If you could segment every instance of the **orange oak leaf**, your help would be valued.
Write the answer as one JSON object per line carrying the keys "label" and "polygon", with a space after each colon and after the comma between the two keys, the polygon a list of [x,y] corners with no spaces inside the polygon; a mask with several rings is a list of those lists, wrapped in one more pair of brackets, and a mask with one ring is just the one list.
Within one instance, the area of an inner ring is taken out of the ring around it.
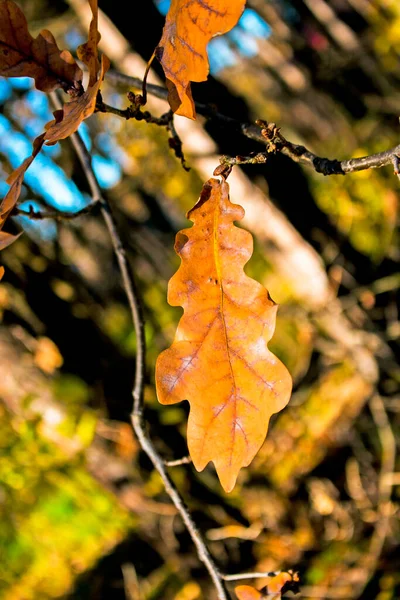
{"label": "orange oak leaf", "polygon": [[7,77],[15,77],[26,76],[34,78],[37,89],[47,92],[60,88],[74,96],[82,92],[82,72],[70,52],[66,50],[60,51],[52,34],[46,30],[41,31],[35,39],[29,33],[26,19],[22,11],[13,0],[0,0],[0,75]]}
{"label": "orange oak leaf", "polygon": [[100,75],[97,81],[84,92],[84,94],[65,104],[62,109],[54,113],[55,119],[46,125],[46,131],[45,135],[46,145],[52,145],[59,141],[68,137],[74,133],[78,128],[82,121],[92,115],[95,109],[97,96],[105,75],[110,65],[109,59],[104,55],[102,55]]}
{"label": "orange oak leaf", "polygon": [[0,250],[1,250],[13,243],[21,234],[14,235],[1,231],[7,218],[15,206],[19,198],[25,173],[28,168],[42,148],[44,141],[44,133],[35,139],[33,143],[33,150],[31,155],[25,159],[21,165],[11,173],[6,182],[11,185],[6,195],[0,203]]}
{"label": "orange oak leaf", "polygon": [[5,273],[4,267],[0,266],[0,281],[4,275],[4,271]]}
{"label": "orange oak leaf", "polygon": [[289,400],[291,389],[291,378],[286,368],[267,348],[275,327],[277,307],[263,286],[246,275],[242,269],[252,254],[252,236],[232,223],[244,217],[243,208],[230,202],[228,183],[211,178],[204,186],[199,200],[187,216],[195,225],[178,233],[176,237],[175,249],[182,262],[177,272],[169,282],[168,301],[172,306],[182,306],[184,310],[172,346],[159,355],[156,366],[156,380],[158,399],[163,404],[173,404],[186,399],[190,404],[188,428],[188,446],[196,470],[202,471],[210,460],[214,463],[223,488],[228,492],[233,489],[240,469],[250,463],[264,441],[271,415],[281,410]]}
{"label": "orange oak leaf", "polygon": [[238,600],[260,600],[264,597],[262,593],[253,587],[245,585],[241,585],[236,587],[235,588],[235,592]]}
{"label": "orange oak leaf", "polygon": [[195,119],[196,115],[191,89],[190,82],[200,82],[206,80],[209,72],[209,66],[206,48],[212,37],[226,33],[233,28],[244,10],[245,0],[172,0],[168,13],[160,42],[156,49],[155,53],[162,66],[167,78],[166,82],[169,93],[169,103],[174,113]]}
{"label": "orange oak leaf", "polygon": [[89,72],[89,82],[88,87],[93,86],[96,82],[99,69],[98,49],[98,45],[101,36],[98,30],[98,4],[97,0],[89,0],[89,4],[93,15],[89,28],[89,32],[88,41],[78,47],[77,52],[79,58],[83,63],[87,65]]}

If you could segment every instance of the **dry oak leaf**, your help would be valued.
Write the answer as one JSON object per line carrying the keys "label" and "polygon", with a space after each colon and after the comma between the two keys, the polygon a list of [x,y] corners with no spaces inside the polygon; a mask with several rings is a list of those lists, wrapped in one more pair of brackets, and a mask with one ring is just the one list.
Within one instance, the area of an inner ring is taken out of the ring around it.
{"label": "dry oak leaf", "polygon": [[9,246],[19,238],[22,233],[22,232],[18,234],[14,235],[3,231],[0,231],[0,250],[2,250]]}
{"label": "dry oak leaf", "polygon": [[99,68],[98,49],[98,45],[101,36],[98,30],[98,4],[97,0],[89,0],[89,4],[93,15],[89,28],[89,32],[88,41],[78,47],[77,52],[79,59],[88,67],[89,73],[89,79],[88,88],[94,85],[96,81]]}
{"label": "dry oak leaf", "polygon": [[244,216],[243,207],[230,203],[228,183],[211,178],[204,186],[199,201],[187,215],[194,223],[193,227],[180,231],[176,237],[175,249],[182,262],[177,272],[168,283],[168,302],[173,306],[182,306],[184,310],[172,346],[159,355],[156,366],[156,382],[158,399],[163,404],[173,404],[186,399],[190,404],[188,427],[188,447],[196,469],[201,472],[210,461],[214,463],[223,488],[228,492],[233,489],[240,469],[249,465],[265,439],[271,415],[279,411],[288,403],[291,391],[291,378],[286,368],[267,348],[275,327],[277,307],[263,286],[245,274],[243,268],[251,256],[253,247],[251,234],[232,224]]}
{"label": "dry oak leaf", "polygon": [[167,16],[161,39],[156,49],[155,54],[160,62],[167,78],[166,82],[169,94],[169,103],[174,113],[193,119],[197,118],[192,95],[190,82],[200,82],[206,80],[209,72],[209,66],[206,47],[212,37],[226,33],[235,26],[244,9],[245,0],[172,0]]}
{"label": "dry oak leaf", "polygon": [[44,133],[35,139],[33,143],[33,150],[31,155],[25,159],[21,165],[11,173],[7,180],[10,187],[6,195],[0,203],[0,250],[2,250],[15,241],[22,233],[15,235],[1,231],[7,218],[14,208],[19,198],[24,177],[26,171],[43,146],[44,140]]}
{"label": "dry oak leaf", "polygon": [[89,72],[89,80],[87,90],[80,96],[68,103],[66,103],[62,109],[54,113],[55,120],[46,125],[46,133],[45,137],[47,145],[53,145],[58,141],[66,138],[75,133],[82,121],[92,115],[96,107],[97,96],[106,73],[110,66],[110,60],[104,55],[102,55],[99,75],[98,44],[100,37],[98,30],[98,4],[97,0],[89,0],[90,7],[92,12],[92,18],[89,29],[88,41],[79,47],[77,53],[82,62],[87,65]]}
{"label": "dry oak leaf", "polygon": [[65,104],[63,109],[54,112],[55,119],[46,125],[46,131],[45,135],[46,145],[52,145],[61,140],[66,138],[75,133],[82,121],[92,115],[95,109],[97,96],[105,75],[110,65],[109,59],[104,55],[102,55],[100,74],[99,78],[93,85],[88,87],[84,94]]}
{"label": "dry oak leaf", "polygon": [[70,52],[66,50],[60,51],[51,32],[44,30],[34,39],[29,32],[26,19],[20,8],[11,0],[0,0],[0,75],[7,77],[16,77],[27,76],[35,79],[36,88],[44,92],[48,92],[61,88],[72,95],[76,95],[82,92],[82,72]]}

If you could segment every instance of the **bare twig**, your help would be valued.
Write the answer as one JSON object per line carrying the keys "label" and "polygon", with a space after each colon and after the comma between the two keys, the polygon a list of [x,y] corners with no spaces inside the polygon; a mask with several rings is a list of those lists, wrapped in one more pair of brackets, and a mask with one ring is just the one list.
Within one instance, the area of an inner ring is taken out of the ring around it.
{"label": "bare twig", "polygon": [[24,210],[18,207],[13,208],[12,216],[24,216],[34,220],[52,219],[58,221],[73,220],[81,216],[91,213],[95,207],[99,206],[99,202],[96,200],[89,203],[87,206],[80,210],[75,212],[63,211],[45,211],[35,210],[32,205],[29,205],[29,210]]}
{"label": "bare twig", "polygon": [[191,170],[186,165],[182,147],[182,143],[176,131],[174,124],[174,113],[170,110],[159,117],[155,117],[148,111],[141,111],[141,97],[130,92],[126,95],[132,104],[125,109],[119,109],[107,104],[102,101],[98,101],[96,105],[97,112],[108,113],[116,115],[127,120],[134,119],[138,121],[144,121],[148,123],[155,124],[166,128],[169,135],[169,146],[174,152],[176,157],[179,158],[183,167],[187,171]]}
{"label": "bare twig", "polygon": [[261,164],[267,162],[268,157],[268,153],[254,153],[248,156],[242,156],[238,155],[235,157],[231,157],[224,155],[220,157],[220,164],[223,165],[232,166],[246,164]]}
{"label": "bare twig", "polygon": [[168,474],[167,474],[164,462],[157,452],[153,444],[146,433],[142,415],[142,409],[139,405],[137,413],[134,408],[131,416],[134,429],[141,446],[148,456],[156,469],[162,478],[166,491],[179,512],[192,539],[196,547],[198,555],[208,571],[217,591],[219,600],[228,600],[229,597],[224,584],[224,578],[215,563],[208,549],[202,536],[194,522],[187,507]]}
{"label": "bare twig", "polygon": [[[398,157],[400,153],[400,144],[383,152],[363,157],[339,161],[339,160],[320,157],[301,145],[295,144],[285,139],[278,128],[273,124],[269,124],[264,121],[260,121],[256,124],[244,123],[218,112],[213,106],[195,102],[196,111],[207,118],[217,120],[235,130],[240,132],[245,136],[268,147],[268,151],[280,152],[294,161],[311,168],[324,175],[343,175],[372,168],[379,168],[392,163],[398,169]],[[140,89],[143,80],[112,71],[107,74],[108,79],[117,83],[122,83]],[[167,101],[168,93],[165,88],[152,84],[147,84],[147,93]],[[268,129],[275,134],[271,137],[266,136],[263,130]],[[245,159],[241,164],[246,161],[245,157],[240,157]],[[237,161],[231,164],[239,164]],[[229,160],[227,156],[224,160]]]}
{"label": "bare twig", "polygon": [[137,96],[131,93],[128,93],[128,98],[132,104],[125,109],[119,109],[107,104],[102,101],[98,101],[96,105],[96,112],[110,113],[128,120],[133,119],[167,127],[171,118],[171,111],[168,111],[159,117],[155,117],[148,111],[142,111],[140,104],[136,103]]}
{"label": "bare twig", "polygon": [[165,466],[170,467],[180,466],[182,465],[189,464],[193,461],[192,460],[190,456],[185,456],[180,459],[172,460],[165,460],[164,462]]}
{"label": "bare twig", "polygon": [[365,575],[363,583],[357,591],[358,595],[360,596],[377,567],[377,564],[382,551],[385,540],[389,531],[390,517],[393,513],[393,507],[391,502],[392,486],[391,476],[395,468],[396,454],[396,441],[384,404],[383,399],[376,393],[371,399],[369,404],[373,419],[377,429],[381,447],[381,466],[379,475],[378,494],[378,503],[377,510],[378,516],[367,554],[360,561],[361,565],[365,570]]}
{"label": "bare twig", "polygon": [[234,581],[250,579],[262,578],[271,577],[275,577],[281,574],[283,571],[279,571],[275,572],[250,572],[235,574],[226,574],[222,576],[225,581]]}
{"label": "bare twig", "polygon": [[[224,580],[207,547],[202,535],[195,524],[190,513],[177,489],[168,474],[164,462],[147,433],[143,415],[144,402],[143,398],[145,378],[145,344],[144,321],[139,295],[133,274],[126,256],[126,252],[119,234],[109,203],[102,193],[91,164],[91,157],[80,135],[76,133],[71,136],[71,140],[88,182],[91,192],[93,202],[99,202],[101,212],[110,235],[112,243],[122,277],[123,286],[128,299],[137,341],[135,378],[132,392],[133,400],[133,406],[131,416],[132,425],[141,446],[162,478],[167,493],[179,512],[194,543],[199,557],[208,571],[217,591],[219,600],[228,600],[229,596],[224,584]],[[60,105],[56,94],[52,93],[51,98],[57,109]]]}
{"label": "bare twig", "polygon": [[[125,85],[141,90],[143,89],[143,80],[139,78],[129,76],[125,74],[112,70],[107,73],[107,80],[115,83],[119,83]],[[163,100],[167,100],[168,96],[168,92],[166,88],[154,84],[146,83],[146,87],[147,93],[151,95],[159,98]]]}

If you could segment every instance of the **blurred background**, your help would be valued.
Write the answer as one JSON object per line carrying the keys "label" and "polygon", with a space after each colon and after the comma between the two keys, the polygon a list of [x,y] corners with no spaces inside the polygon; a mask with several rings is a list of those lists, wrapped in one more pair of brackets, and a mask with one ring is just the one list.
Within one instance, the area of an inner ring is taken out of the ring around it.
{"label": "blurred background", "polygon": [[[290,405],[272,420],[267,440],[250,467],[242,471],[236,488],[229,496],[222,491],[212,465],[199,475],[190,464],[171,469],[172,477],[191,508],[215,558],[225,572],[295,569],[301,573],[302,598],[386,600],[400,598],[400,464],[397,454],[400,426],[400,369],[396,358],[399,342],[398,290],[400,286],[397,209],[400,183],[392,167],[325,178],[278,155],[264,164],[235,169],[230,178],[232,198],[247,210],[243,225],[254,234],[255,252],[245,271],[264,284],[281,307],[271,348],[288,366],[295,383]],[[178,515],[131,432],[129,421],[136,341],[130,315],[107,231],[98,213],[69,222],[33,222],[23,216],[9,220],[8,231],[24,229],[24,235],[0,256],[6,270],[0,289],[0,598],[7,600],[46,600],[52,598],[153,600],[215,599],[215,593]],[[395,0],[251,0],[234,31],[209,43],[210,81],[192,86],[195,100],[217,105],[220,112],[245,122],[260,118],[278,123],[287,138],[329,158],[343,159],[382,151],[400,143],[400,4]],[[160,127],[100,114],[89,119],[80,130],[92,154],[94,169],[112,206],[140,287],[145,310],[148,351],[145,419],[159,452],[168,460],[186,455],[187,406],[159,407],[154,390],[154,364],[158,353],[170,344],[181,312],[166,303],[167,282],[180,263],[173,250],[175,232],[187,225],[186,211],[196,202],[203,182],[211,176],[221,154],[244,155],[262,148],[216,121],[175,119],[190,170],[186,173],[168,147],[168,134]],[[100,0],[102,47],[116,70],[139,78],[161,36],[168,0],[133,2],[128,11],[124,2]],[[31,152],[31,141],[51,118],[48,99],[24,79],[0,79],[0,195],[5,196],[7,175]],[[21,198],[22,206],[77,211],[89,202],[88,186],[68,140],[44,150],[27,172]],[[60,46],[74,51],[86,36],[90,14],[85,0],[19,0],[34,36],[43,28],[51,29]],[[123,109],[129,87],[106,81],[102,89],[104,101]],[[160,116],[168,108],[165,102],[149,98],[149,110]],[[155,63],[149,81],[163,82],[161,68]]]}

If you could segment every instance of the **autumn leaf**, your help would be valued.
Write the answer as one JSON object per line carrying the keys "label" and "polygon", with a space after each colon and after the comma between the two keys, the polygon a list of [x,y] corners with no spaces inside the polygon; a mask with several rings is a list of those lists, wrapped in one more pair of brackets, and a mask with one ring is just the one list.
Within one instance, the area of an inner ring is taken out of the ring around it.
{"label": "autumn leaf", "polygon": [[66,138],[73,134],[78,128],[82,121],[92,115],[95,109],[97,96],[105,75],[110,65],[109,59],[104,55],[102,55],[100,75],[98,79],[93,85],[88,87],[84,94],[65,104],[62,109],[54,113],[55,119],[46,125],[46,131],[45,135],[46,145],[53,145],[58,141]]}
{"label": "autumn leaf", "polygon": [[0,250],[2,250],[9,246],[19,238],[22,233],[22,232],[18,234],[14,235],[3,231],[0,231]]}
{"label": "autumn leaf", "polygon": [[4,267],[0,266],[0,281],[3,278],[5,270],[4,271]]}
{"label": "autumn leaf", "polygon": [[6,219],[14,207],[19,197],[24,176],[26,171],[42,148],[44,141],[44,134],[42,134],[34,140],[32,154],[24,160],[22,164],[16,169],[12,173],[8,178],[7,183],[11,186],[0,205],[0,229],[1,229]]}
{"label": "autumn leaf", "polygon": [[44,141],[44,133],[35,139],[33,143],[33,150],[31,155],[23,161],[23,163],[16,169],[12,173],[8,178],[7,181],[10,187],[6,195],[0,203],[0,250],[2,250],[14,242],[22,233],[15,235],[1,231],[5,223],[7,218],[14,208],[19,198],[25,173],[28,168],[42,148]]}
{"label": "autumn leaf", "polygon": [[0,75],[7,77],[17,77],[26,76],[34,78],[37,89],[47,92],[60,88],[74,96],[82,92],[82,72],[76,63],[71,53],[66,50],[60,51],[52,34],[46,30],[41,31],[37,38],[33,38],[29,32],[26,19],[20,8],[11,0],[0,0]]}
{"label": "autumn leaf", "polygon": [[235,593],[238,599],[239,600],[260,600],[264,597],[262,593],[251,586],[243,585],[235,587]]}
{"label": "autumn leaf", "polygon": [[88,67],[89,73],[89,82],[88,87],[92,87],[96,82],[99,69],[98,49],[98,45],[101,36],[98,30],[98,4],[97,0],[89,0],[89,4],[93,15],[89,28],[89,32],[88,41],[78,47],[77,52],[79,59]]}
{"label": "autumn leaf", "polygon": [[161,40],[156,49],[155,53],[161,64],[167,78],[166,83],[169,94],[169,102],[172,109],[176,114],[195,119],[196,115],[191,89],[190,81],[199,82],[206,80],[209,72],[209,66],[206,48],[212,37],[226,33],[235,26],[244,9],[245,0],[172,0],[166,19]]}
{"label": "autumn leaf", "polygon": [[275,328],[277,307],[263,286],[245,275],[243,268],[252,253],[252,239],[249,233],[234,226],[232,222],[243,219],[244,209],[229,202],[229,186],[224,180],[211,179],[204,185],[199,201],[188,214],[195,226],[177,233],[175,248],[182,261],[179,269],[169,282],[168,301],[173,306],[182,306],[184,310],[173,344],[158,357],[156,368],[156,380],[158,399],[163,404],[173,404],[187,399],[191,407],[188,425],[188,447],[196,469],[202,471],[209,462],[213,460],[223,488],[227,491],[232,491],[240,469],[249,464],[261,446],[266,436],[270,416],[283,408],[289,400],[291,389],[291,379],[286,367],[266,348]]}
{"label": "autumn leaf", "polygon": [[89,80],[87,89],[84,94],[65,104],[63,109],[54,113],[55,119],[46,125],[46,145],[53,145],[58,141],[66,138],[73,134],[78,128],[82,121],[92,115],[96,107],[97,96],[106,73],[110,66],[110,60],[102,54],[99,75],[98,44],[100,37],[98,30],[98,5],[97,0],[89,0],[90,7],[92,11],[92,18],[89,29],[88,42],[78,47],[78,57],[87,65],[89,72]]}
{"label": "autumn leaf", "polygon": [[[79,89],[71,102],[66,103],[62,109],[54,113],[55,119],[46,125],[46,131],[34,140],[32,154],[11,175],[8,180],[10,188],[0,205],[0,230],[1,230],[8,216],[15,206],[19,198],[25,173],[45,142],[50,145],[69,136],[77,130],[81,122],[94,112],[98,93],[110,64],[108,58],[103,55],[99,75],[98,68],[97,46],[100,36],[97,27],[98,11],[97,0],[90,0],[93,16],[89,31],[89,40],[79,48],[80,58],[87,64],[89,71],[89,82],[87,90],[84,92],[81,84],[82,72],[69,54],[58,50],[51,33],[45,31],[35,40],[29,34],[25,17],[17,5],[10,0],[0,0],[0,16],[3,16],[5,25],[0,27],[0,69],[5,63],[7,57],[9,69],[1,73],[7,76],[28,75],[35,78],[36,86],[43,91],[50,91],[58,87],[65,87],[61,80],[56,86],[50,75],[58,72],[65,75],[79,77]],[[0,251],[19,237],[0,231]],[[15,57],[11,61],[9,46],[20,51],[22,58],[18,58],[21,69],[29,69],[29,71],[17,71],[17,62],[10,64]],[[69,60],[68,55],[72,59],[74,67],[62,70],[64,62]],[[33,56],[36,61],[30,62],[24,56]]]}

